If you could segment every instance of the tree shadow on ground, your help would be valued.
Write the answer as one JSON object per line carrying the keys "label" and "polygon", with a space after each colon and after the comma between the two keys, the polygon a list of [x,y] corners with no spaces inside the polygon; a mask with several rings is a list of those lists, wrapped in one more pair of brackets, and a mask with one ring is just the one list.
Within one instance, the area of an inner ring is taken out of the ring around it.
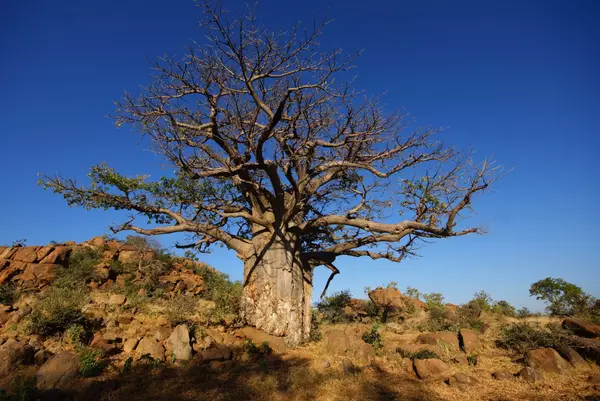
{"label": "tree shadow on ground", "polygon": [[197,400],[231,401],[236,400],[358,400],[364,401],[419,400],[440,400],[439,396],[435,395],[420,381],[389,373],[372,366],[368,366],[353,374],[346,374],[336,365],[326,369],[316,369],[311,366],[312,360],[296,357],[272,356],[244,362],[234,361],[211,365],[192,362],[184,366],[141,364],[134,365],[128,374],[117,374],[94,379],[81,386],[74,396],[75,400],[130,401],[155,400],[186,401]]}

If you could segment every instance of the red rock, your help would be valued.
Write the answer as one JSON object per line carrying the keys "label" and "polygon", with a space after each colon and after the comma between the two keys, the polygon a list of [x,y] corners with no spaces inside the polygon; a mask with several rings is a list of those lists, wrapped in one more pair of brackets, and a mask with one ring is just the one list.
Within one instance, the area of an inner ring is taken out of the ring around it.
{"label": "red rock", "polygon": [[570,364],[564,359],[552,348],[541,348],[539,349],[530,350],[525,353],[525,362],[529,367],[550,373],[561,374],[571,369]]}
{"label": "red rock", "polygon": [[562,326],[566,329],[568,329],[578,336],[591,338],[600,337],[600,325],[587,321],[581,319],[573,318],[567,318],[563,320]]}
{"label": "red rock", "polygon": [[69,253],[71,248],[64,246],[58,246],[43,259],[39,262],[45,264],[59,264],[64,265],[67,259]]}
{"label": "red rock", "polygon": [[458,337],[457,333],[449,331],[440,331],[442,332],[428,333],[424,333],[420,334],[417,338],[417,343],[425,344],[445,346],[449,348],[451,352],[455,352],[460,350]]}
{"label": "red rock", "polygon": [[466,329],[460,329],[459,334],[459,338],[461,347],[465,353],[470,354],[477,351],[481,348],[481,343],[478,334],[474,330]]}
{"label": "red rock", "polygon": [[29,263],[33,263],[37,261],[37,251],[40,247],[30,246],[21,247],[13,254],[12,259],[18,261]]}
{"label": "red rock", "polygon": [[443,378],[450,368],[446,363],[438,359],[414,359],[413,364],[414,368],[419,378],[423,380],[432,380],[439,379]]}
{"label": "red rock", "polygon": [[39,261],[40,261],[48,255],[55,247],[54,245],[49,245],[39,248],[36,254],[38,262]]}

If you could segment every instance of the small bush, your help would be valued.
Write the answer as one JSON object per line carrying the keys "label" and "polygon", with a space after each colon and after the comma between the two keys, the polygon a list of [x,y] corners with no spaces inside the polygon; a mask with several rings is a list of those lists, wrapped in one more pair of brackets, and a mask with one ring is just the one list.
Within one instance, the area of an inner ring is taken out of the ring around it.
{"label": "small bush", "polygon": [[272,354],[273,350],[269,345],[267,341],[265,341],[258,347],[251,339],[247,339],[244,345],[244,349],[247,354],[254,357],[265,356]]}
{"label": "small bush", "polygon": [[369,344],[372,344],[375,349],[378,349],[383,347],[383,345],[381,335],[378,330],[379,329],[379,325],[374,323],[370,330],[362,334],[362,340]]}
{"label": "small bush", "polygon": [[101,361],[104,354],[102,350],[94,349],[87,347],[80,347],[78,350],[80,361],[80,365],[79,374],[83,377],[91,377],[96,376],[100,374],[104,368],[104,366]]}
{"label": "small bush", "polygon": [[309,336],[309,341],[313,342],[317,342],[321,340],[322,338],[322,334],[320,330],[320,323],[315,309],[311,309],[311,324]]}
{"label": "small bush", "polygon": [[472,303],[477,304],[482,312],[489,312],[491,309],[492,298],[489,294],[482,290],[482,291],[476,293],[475,292],[473,300],[469,302]]}
{"label": "small bush", "polygon": [[0,285],[0,304],[7,305],[5,306],[12,305],[18,299],[18,295],[15,284],[11,282],[6,282]]}
{"label": "small bush", "polygon": [[73,324],[66,329],[64,335],[65,341],[70,344],[76,347],[82,346],[86,342],[87,334],[85,328],[80,324]]}
{"label": "small bush", "polygon": [[496,301],[492,306],[492,312],[498,314],[511,317],[515,317],[516,316],[516,312],[515,308],[506,301],[500,300],[502,301]]}
{"label": "small bush", "polygon": [[61,268],[57,270],[57,276],[52,286],[54,287],[69,288],[75,288],[80,289],[85,286],[85,284],[95,278],[94,267],[102,260],[102,256],[100,252],[90,248],[83,248],[72,253],[69,258],[68,267],[66,268]]}
{"label": "small bush", "polygon": [[52,335],[58,333],[62,333],[74,324],[78,324],[85,325],[85,319],[80,309],[87,303],[88,298],[88,294],[84,287],[78,289],[53,286],[44,293],[39,300],[30,316],[29,329],[31,333],[46,336]]}
{"label": "small bush", "polygon": [[185,323],[190,323],[190,319],[196,312],[197,304],[195,298],[182,295],[178,295],[167,301],[166,317],[173,327]]}
{"label": "small bush", "polygon": [[207,265],[201,264],[195,267],[195,272],[201,276],[205,284],[206,289],[202,294],[203,298],[215,302],[215,307],[209,319],[218,321],[220,320],[233,319],[239,315],[239,308],[243,287],[240,282],[232,282],[227,275],[219,272]]}
{"label": "small bush", "polygon": [[333,294],[318,302],[316,306],[318,311],[323,315],[323,319],[331,323],[338,323],[347,322],[349,319],[344,310],[345,307],[348,306],[352,298],[349,290],[344,290]]}
{"label": "small bush", "polygon": [[411,360],[418,359],[440,359],[439,355],[436,353],[427,349],[422,349],[418,351],[414,352],[411,352],[398,348],[397,351],[402,357],[406,358],[410,358]]}
{"label": "small bush", "polygon": [[558,350],[565,346],[566,342],[566,332],[558,327],[551,325],[547,326],[547,330],[542,329],[536,325],[525,323],[518,323],[507,325],[501,328],[500,338],[497,342],[500,347],[520,353],[524,353],[530,349],[541,348],[554,348]]}
{"label": "small bush", "polygon": [[467,356],[467,360],[470,366],[476,366],[478,362],[478,358],[477,355],[472,354]]}

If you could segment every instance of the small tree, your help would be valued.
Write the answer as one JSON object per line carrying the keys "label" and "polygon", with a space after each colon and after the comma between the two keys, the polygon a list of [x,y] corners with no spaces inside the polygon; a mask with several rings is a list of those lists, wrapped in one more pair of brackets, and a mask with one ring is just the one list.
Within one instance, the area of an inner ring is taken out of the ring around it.
{"label": "small tree", "polygon": [[[166,57],[156,62],[154,82],[137,96],[127,94],[114,113],[117,126],[128,123],[152,142],[176,173],[151,182],[148,176],[126,177],[104,164],[91,168],[89,187],[62,177],[43,177],[42,185],[64,196],[69,204],[92,208],[129,210],[138,214],[112,231],[130,230],[147,236],[186,232],[195,238],[188,246],[202,251],[219,242],[235,252],[244,263],[244,289],[240,311],[244,321],[272,334],[286,336],[289,344],[297,344],[310,336],[312,271],[322,265],[332,272],[327,284],[339,272],[334,263],[339,256],[364,257],[398,262],[415,251],[419,241],[460,236],[480,232],[479,227],[458,227],[459,220],[470,210],[475,195],[488,189],[498,172],[491,162],[475,163],[470,156],[445,145],[436,138],[439,129],[421,128],[406,133],[407,117],[401,113],[385,113],[377,98],[366,97],[344,80],[355,59],[338,51],[320,51],[318,40],[326,23],[315,25],[313,29],[302,33],[297,26],[288,32],[272,33],[257,22],[252,11],[231,21],[219,5],[213,6],[207,1],[199,4],[205,14],[202,22],[209,44],[192,44],[181,61]],[[137,216],[154,223],[148,226],[134,224]]]}
{"label": "small tree", "polygon": [[586,315],[596,299],[587,294],[578,286],[567,282],[560,278],[554,278],[548,277],[532,284],[529,291],[531,296],[535,296],[539,300],[543,300],[547,305],[546,310],[552,315]]}

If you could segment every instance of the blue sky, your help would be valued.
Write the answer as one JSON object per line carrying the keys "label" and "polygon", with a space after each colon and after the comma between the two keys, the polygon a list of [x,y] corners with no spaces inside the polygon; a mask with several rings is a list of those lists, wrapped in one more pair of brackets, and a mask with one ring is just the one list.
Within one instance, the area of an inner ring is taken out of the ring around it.
{"label": "blue sky", "polygon": [[[496,185],[494,192],[474,199],[479,214],[472,222],[486,226],[489,234],[442,241],[423,247],[420,257],[399,264],[363,259],[342,259],[337,264],[342,272],[329,287],[334,291],[347,288],[360,297],[365,286],[373,287],[395,280],[401,289],[411,285],[425,292],[443,292],[449,302],[462,303],[483,288],[495,299],[505,299],[517,305],[540,309],[542,305],[527,296],[529,284],[546,276],[561,277],[600,297],[600,263],[594,248],[598,245],[600,178],[598,168],[600,89],[600,3],[596,1],[373,1],[368,3],[339,0],[288,2],[266,0],[259,3],[258,16],[268,27],[286,29],[299,19],[309,25],[315,16],[335,18],[320,43],[327,48],[340,47],[347,51],[366,50],[357,63],[357,86],[372,94],[386,92],[385,105],[391,109],[405,107],[419,124],[450,127],[444,134],[445,141],[476,150],[478,156],[492,155],[512,172]],[[69,208],[61,198],[36,186],[37,172],[58,173],[84,180],[89,167],[103,161],[127,174],[149,173],[161,175],[161,161],[128,128],[118,130],[106,116],[113,110],[112,101],[150,81],[148,59],[165,54],[181,55],[191,39],[203,40],[197,24],[198,10],[190,0],[169,1],[143,0],[84,2],[72,0],[28,2],[5,0],[0,7],[1,94],[0,145],[0,244],[27,237],[28,244],[44,244],[51,240],[82,240],[107,232],[108,225],[121,221],[119,213]],[[202,258],[235,278],[241,278],[242,266],[233,253],[218,249]],[[316,272],[316,294],[320,292],[328,275],[325,269]],[[228,9],[239,10],[242,2],[227,1]],[[161,243],[169,246],[174,240],[163,236]]]}

